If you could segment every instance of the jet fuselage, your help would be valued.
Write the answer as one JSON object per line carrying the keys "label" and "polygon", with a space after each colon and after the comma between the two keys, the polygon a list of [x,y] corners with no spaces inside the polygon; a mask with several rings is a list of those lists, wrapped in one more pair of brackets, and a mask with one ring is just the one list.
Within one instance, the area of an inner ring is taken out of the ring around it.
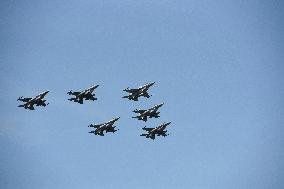
{"label": "jet fuselage", "polygon": [[44,103],[47,101],[42,99],[47,95],[49,91],[47,90],[32,98],[25,98],[19,97],[18,100],[24,102],[26,102],[22,105],[17,106],[20,107],[24,107],[26,109],[34,110],[34,105],[39,106],[44,106],[49,105]]}

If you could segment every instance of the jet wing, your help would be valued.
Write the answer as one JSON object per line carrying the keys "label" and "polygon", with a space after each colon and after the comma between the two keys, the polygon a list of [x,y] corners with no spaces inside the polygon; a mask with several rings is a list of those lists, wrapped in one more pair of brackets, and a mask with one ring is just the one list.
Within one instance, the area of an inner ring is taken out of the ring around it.
{"label": "jet wing", "polygon": [[27,102],[31,100],[33,98],[23,98],[19,97],[18,100],[18,101]]}
{"label": "jet wing", "polygon": [[36,109],[32,106],[28,108],[31,110],[32,110]]}
{"label": "jet wing", "polygon": [[103,136],[104,136],[104,133],[103,132],[99,132],[98,135]]}
{"label": "jet wing", "polygon": [[125,89],[124,91],[128,92],[129,93],[134,93],[140,90],[138,89]]}
{"label": "jet wing", "polygon": [[88,132],[91,133],[92,133],[96,135],[104,136],[103,130],[100,128],[96,128],[98,129]]}
{"label": "jet wing", "polygon": [[145,122],[147,121],[147,116],[143,116],[142,120]]}
{"label": "jet wing", "polygon": [[33,105],[28,105],[27,108],[31,110],[34,110],[35,109]]}
{"label": "jet wing", "polygon": [[137,109],[132,112],[142,114],[147,111],[145,110],[141,110]]}
{"label": "jet wing", "polygon": [[45,103],[45,100],[43,100],[34,104],[37,106],[44,106],[44,107],[48,105],[50,103]]}
{"label": "jet wing", "polygon": [[98,128],[102,126],[102,124],[92,124],[87,127],[89,127]]}
{"label": "jet wing", "polygon": [[138,101],[138,96],[132,96],[132,98],[134,101]]}
{"label": "jet wing", "polygon": [[79,98],[78,103],[83,104],[83,98]]}
{"label": "jet wing", "polygon": [[73,93],[71,94],[76,96],[80,94],[82,92],[71,92]]}
{"label": "jet wing", "polygon": [[73,95],[75,95],[76,96],[80,94],[82,92],[76,92],[70,91],[66,94]]}
{"label": "jet wing", "polygon": [[150,96],[146,91],[144,94],[145,97],[150,98]]}
{"label": "jet wing", "polygon": [[154,140],[155,138],[155,134],[151,134],[149,137]]}
{"label": "jet wing", "polygon": [[124,96],[121,98],[126,98],[130,100],[138,101],[138,96],[137,95],[129,94],[131,95]]}
{"label": "jet wing", "polygon": [[164,137],[168,136],[170,134],[166,134],[166,132],[159,134]]}
{"label": "jet wing", "polygon": [[150,131],[154,130],[156,128],[147,128],[146,127],[142,128],[142,129],[149,132]]}

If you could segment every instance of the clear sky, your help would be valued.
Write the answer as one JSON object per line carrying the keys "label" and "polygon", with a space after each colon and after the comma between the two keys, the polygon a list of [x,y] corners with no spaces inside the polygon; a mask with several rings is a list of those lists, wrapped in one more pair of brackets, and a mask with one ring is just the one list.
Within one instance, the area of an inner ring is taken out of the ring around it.
{"label": "clear sky", "polygon": [[[71,1],[22,0],[16,1],[0,1],[0,138],[0,188],[11,189],[63,189],[93,188],[114,189],[120,188],[141,189],[159,188],[204,189],[269,189],[284,188],[284,128],[283,110],[284,82],[283,78],[284,24],[283,20],[284,6],[283,1],[245,0],[234,0],[142,1],[93,0]],[[17,96],[33,96],[45,90],[51,90],[46,99],[50,102],[50,106],[32,111],[18,108]],[[69,102],[67,93],[70,89],[81,90],[95,84],[100,84],[97,93],[98,101],[81,104]],[[136,102],[120,98],[125,94],[122,90],[127,87],[135,87],[154,80],[157,84],[149,90],[153,97]],[[120,130],[114,134],[110,133],[102,137],[89,134],[88,124],[106,121],[116,116],[122,117],[116,124]],[[144,123],[131,118],[133,108],[147,108],[162,102],[166,103],[161,109],[161,117]],[[171,135],[166,138],[158,138],[154,141],[139,136],[143,126],[153,127],[165,121],[172,121],[171,125],[168,129]]]}

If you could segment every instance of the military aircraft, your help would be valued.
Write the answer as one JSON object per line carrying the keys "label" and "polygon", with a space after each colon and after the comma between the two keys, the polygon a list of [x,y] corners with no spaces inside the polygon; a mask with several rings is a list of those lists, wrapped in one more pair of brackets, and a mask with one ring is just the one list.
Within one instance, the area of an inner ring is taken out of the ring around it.
{"label": "military aircraft", "polygon": [[96,97],[95,99],[95,94],[92,94],[93,92],[99,85],[94,85],[92,86],[87,89],[80,92],[72,92],[72,90],[67,93],[68,95],[72,95],[76,96],[67,100],[71,101],[78,102],[78,103],[83,104],[83,100],[85,99],[86,100],[91,100],[93,101],[98,99]]}
{"label": "military aircraft", "polygon": [[156,105],[146,110],[143,110],[137,109],[132,112],[137,113],[141,115],[139,115],[131,118],[137,118],[139,120],[143,120],[145,122],[147,121],[147,117],[151,118],[153,117],[157,118],[160,117],[159,114],[161,112],[157,112],[160,107],[163,106],[164,103],[163,103]]}
{"label": "military aircraft", "polygon": [[171,122],[164,122],[164,123],[155,128],[146,128],[146,126],[142,128],[142,129],[146,131],[147,133],[142,134],[139,136],[145,136],[147,138],[151,138],[153,140],[155,139],[155,135],[159,136],[163,136],[165,137],[169,135],[170,134],[166,134],[167,132],[167,130],[165,130],[166,128]]}
{"label": "military aircraft", "polygon": [[44,103],[47,101],[42,99],[47,95],[47,93],[50,91],[45,91],[36,96],[32,98],[23,98],[23,96],[20,97],[16,100],[19,101],[24,102],[24,104],[17,106],[20,107],[24,107],[25,109],[34,110],[34,105],[39,106],[44,106],[44,107],[48,105],[50,103]]}
{"label": "military aircraft", "polygon": [[124,91],[129,93],[129,95],[121,97],[124,98],[128,98],[130,100],[138,101],[138,98],[141,96],[143,96],[147,98],[150,98],[150,96],[147,91],[148,91],[148,90],[151,86],[155,84],[155,82],[151,83],[148,83],[144,85],[137,88],[131,89],[129,87],[123,90]]}
{"label": "military aircraft", "polygon": [[87,127],[91,127],[95,128],[95,130],[88,132],[90,133],[94,133],[96,135],[104,136],[104,130],[107,134],[109,132],[113,132],[113,133],[117,131],[118,130],[120,129],[114,129],[117,127],[112,125],[115,123],[119,118],[120,120],[120,117],[116,117],[109,121],[101,124],[92,124]]}

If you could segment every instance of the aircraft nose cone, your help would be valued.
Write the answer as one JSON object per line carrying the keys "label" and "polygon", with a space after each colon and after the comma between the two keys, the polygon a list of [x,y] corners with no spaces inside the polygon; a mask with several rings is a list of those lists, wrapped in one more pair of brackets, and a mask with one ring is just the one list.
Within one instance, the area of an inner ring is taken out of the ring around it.
{"label": "aircraft nose cone", "polygon": [[164,103],[162,103],[154,106],[157,108],[158,108],[162,107]]}
{"label": "aircraft nose cone", "polygon": [[100,85],[93,85],[88,89],[95,89]]}

